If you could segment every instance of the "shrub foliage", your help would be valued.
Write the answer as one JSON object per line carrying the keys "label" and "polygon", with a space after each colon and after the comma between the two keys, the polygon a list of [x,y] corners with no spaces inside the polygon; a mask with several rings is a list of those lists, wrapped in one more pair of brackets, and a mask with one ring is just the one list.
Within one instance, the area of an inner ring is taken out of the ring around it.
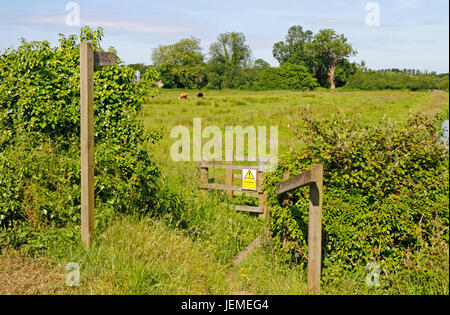
{"label": "shrub foliage", "polygon": [[280,159],[280,168],[266,178],[271,209],[271,230],[278,249],[286,259],[302,262],[307,255],[308,189],[302,189],[292,194],[289,203],[283,206],[275,193],[275,186],[281,182],[284,172],[296,175],[308,169],[312,163],[324,164],[323,251],[324,266],[351,269],[374,261],[387,268],[396,268],[425,250],[443,242],[448,245],[449,207],[449,181],[448,147],[441,139],[438,117],[430,118],[420,115],[413,116],[403,125],[381,123],[375,128],[364,128],[355,121],[346,119],[344,115],[339,115],[330,120],[318,119],[307,109],[298,114],[303,118],[295,123],[294,131],[302,144],[295,150]]}
{"label": "shrub foliage", "polygon": [[[0,228],[15,230],[24,227],[43,228],[47,226],[64,227],[68,225],[80,225],[80,179],[79,136],[80,132],[79,65],[79,41],[91,40],[96,50],[102,50],[100,44],[103,34],[101,28],[95,31],[83,27],[79,37],[72,35],[68,37],[61,35],[59,47],[53,47],[47,42],[28,42],[23,39],[18,49],[8,49],[0,57]],[[143,146],[146,142],[158,141],[159,132],[145,133],[141,116],[141,103],[147,98],[156,94],[150,83],[157,79],[156,71],[152,67],[145,73],[139,83],[134,82],[134,70],[123,65],[119,59],[114,67],[96,67],[94,75],[95,89],[95,122],[96,160],[95,173],[96,217],[100,222],[113,213],[149,212],[158,206],[157,181],[160,173]]]}
{"label": "shrub foliage", "polygon": [[409,90],[413,91],[433,89],[439,89],[448,91],[449,87],[448,75],[439,76],[426,74],[418,74],[414,75],[400,72],[386,72],[388,73],[374,71],[362,72],[358,72],[347,81],[346,87],[364,90],[383,90],[387,89],[392,90]]}
{"label": "shrub foliage", "polygon": [[271,68],[269,67],[264,69],[259,72],[255,80],[253,88],[259,90],[274,90],[278,89],[283,90],[300,90],[304,91],[308,90],[312,90],[319,86],[316,79],[310,74],[305,66],[293,64],[285,63],[278,68]]}

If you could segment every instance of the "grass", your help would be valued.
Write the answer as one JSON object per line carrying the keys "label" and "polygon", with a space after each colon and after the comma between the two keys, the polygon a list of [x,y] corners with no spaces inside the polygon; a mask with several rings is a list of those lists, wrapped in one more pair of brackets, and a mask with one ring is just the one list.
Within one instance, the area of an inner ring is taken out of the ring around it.
{"label": "grass", "polygon": [[[388,91],[366,92],[322,91],[312,92],[269,91],[265,92],[231,91],[206,91],[203,100],[191,97],[186,100],[178,100],[179,90],[161,90],[159,95],[143,107],[144,126],[149,130],[163,129],[163,139],[147,148],[163,174],[161,185],[168,191],[176,192],[187,204],[183,217],[186,226],[176,228],[163,219],[119,217],[107,229],[99,234],[89,252],[84,251],[79,244],[69,244],[65,247],[57,246],[51,247],[45,254],[52,272],[47,272],[51,277],[42,279],[41,284],[57,290],[17,291],[21,293],[102,294],[229,294],[247,292],[258,294],[307,294],[306,273],[304,267],[282,264],[270,249],[270,241],[265,241],[262,247],[256,249],[238,266],[230,266],[230,260],[266,229],[266,222],[254,215],[237,212],[230,207],[231,202],[222,194],[213,191],[202,200],[196,187],[200,175],[193,162],[174,162],[170,157],[170,147],[175,140],[169,137],[172,127],[180,125],[192,128],[192,118],[202,117],[202,127],[214,125],[222,129],[226,126],[279,126],[279,153],[285,152],[297,144],[288,124],[301,107],[310,106],[313,111],[329,118],[338,111],[343,111],[350,116],[360,116],[364,124],[371,125],[383,119],[404,121],[410,113],[423,112],[431,113],[448,111],[448,93],[431,94],[426,92]],[[438,248],[435,252],[443,258],[440,264],[434,266],[425,258],[417,259],[413,262],[415,273],[409,274],[402,271],[392,271],[381,288],[370,288],[365,283],[366,271],[362,268],[333,278],[322,285],[324,294],[448,294],[448,248]],[[81,268],[81,287],[68,288],[60,285],[66,274],[60,268],[70,262],[78,262]],[[220,181],[224,181],[224,172],[217,171],[213,175]]]}
{"label": "grass", "polygon": [[[289,127],[289,122],[298,115],[299,108],[309,106],[313,111],[324,117],[330,118],[339,111],[343,111],[350,117],[361,117],[363,124],[372,125],[381,120],[405,121],[410,113],[424,112],[429,113],[443,112],[448,105],[448,92],[438,92],[434,94],[426,92],[392,91],[364,91],[352,92],[340,91],[332,92],[328,91],[318,92],[270,91],[257,92],[247,91],[207,91],[203,100],[192,96],[185,100],[178,100],[179,94],[185,91],[161,89],[159,95],[143,108],[144,124],[147,129],[164,128],[166,137],[152,151],[159,150],[153,155],[163,163],[167,162],[169,148],[174,141],[168,136],[172,128],[176,126],[185,126],[192,130],[193,118],[202,118],[202,128],[209,126],[218,126],[222,130],[227,126],[278,126],[279,131],[279,153],[288,152],[290,147],[295,146],[296,142]],[[196,93],[187,93],[193,96]]]}
{"label": "grass", "polygon": [[85,259],[86,263],[80,264],[84,275],[83,280],[86,285],[82,286],[81,293],[98,294],[222,294],[228,293],[225,277],[226,270],[224,266],[218,263],[210,249],[205,243],[195,243],[189,238],[159,222],[147,219],[135,219],[125,218],[112,226],[108,230],[95,244],[88,253],[73,257],[75,261]]}
{"label": "grass", "polygon": [[49,259],[41,257],[37,259],[31,259],[31,258],[20,254],[14,251],[5,251],[0,257],[0,295],[19,295],[67,294],[71,292],[65,285],[63,275],[64,269],[62,265],[56,264]]}
{"label": "grass", "polygon": [[[174,295],[195,294],[224,294],[228,292],[227,285],[225,278],[226,269],[224,265],[219,263],[207,244],[194,241],[180,231],[169,228],[164,222],[145,218],[124,217],[119,219],[106,230],[92,245],[87,252],[77,244],[67,248],[62,256],[65,261],[78,263],[80,267],[80,286],[71,288],[70,294],[121,294],[125,295],[132,294],[144,295],[149,294],[170,294]],[[61,248],[51,248],[47,254],[61,255]]]}

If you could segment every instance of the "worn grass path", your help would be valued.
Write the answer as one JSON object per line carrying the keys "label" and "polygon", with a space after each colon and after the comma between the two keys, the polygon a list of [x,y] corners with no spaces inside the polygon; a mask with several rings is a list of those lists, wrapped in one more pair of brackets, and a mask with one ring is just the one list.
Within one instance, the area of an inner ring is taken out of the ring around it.
{"label": "worn grass path", "polygon": [[[256,248],[261,245],[262,236],[259,236],[242,251],[236,255],[233,259],[231,263],[233,267],[237,267],[241,264],[244,259]],[[237,288],[237,282],[238,274],[235,268],[234,269],[230,269],[226,277],[227,280],[230,284],[232,291],[232,295],[256,295],[259,293],[248,291],[242,291]]]}

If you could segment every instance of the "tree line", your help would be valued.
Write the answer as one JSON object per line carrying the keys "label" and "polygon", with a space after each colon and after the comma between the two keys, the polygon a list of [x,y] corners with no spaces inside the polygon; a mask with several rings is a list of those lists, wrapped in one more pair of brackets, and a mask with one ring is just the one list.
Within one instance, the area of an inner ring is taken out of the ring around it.
{"label": "tree line", "polygon": [[[218,35],[216,41],[211,44],[207,53],[203,53],[200,39],[193,37],[183,39],[173,44],[159,46],[152,51],[152,62],[166,88],[215,89],[253,89],[257,90],[272,89],[298,89],[302,90],[313,89],[320,86],[333,89],[344,85],[348,78],[357,71],[358,65],[348,61],[348,57],[357,54],[343,34],[337,34],[333,29],[324,29],[314,35],[312,31],[304,30],[302,26],[293,26],[289,30],[285,40],[275,44],[273,48],[273,56],[281,65],[273,68],[265,59],[252,59],[252,52],[243,33],[235,32],[227,32]],[[142,64],[129,65],[144,74],[147,67]]]}
{"label": "tree line", "polygon": [[[183,39],[173,44],[159,46],[152,51],[153,66],[159,73],[165,88],[212,89],[232,89],[265,90],[285,89],[296,90],[312,90],[320,87],[333,89],[344,86],[361,89],[409,89],[413,90],[434,89],[448,89],[448,75],[438,75],[434,72],[423,72],[413,69],[385,69],[376,71],[368,69],[364,61],[360,63],[350,62],[349,58],[358,54],[344,35],[336,33],[333,29],[322,29],[315,34],[299,25],[290,27],[284,41],[273,44],[273,56],[279,63],[279,67],[273,67],[263,59],[253,59],[251,50],[243,33],[235,32],[220,33],[210,46],[207,54],[203,53],[200,39],[193,37]],[[148,67],[143,64],[135,64],[130,66],[144,74]]]}

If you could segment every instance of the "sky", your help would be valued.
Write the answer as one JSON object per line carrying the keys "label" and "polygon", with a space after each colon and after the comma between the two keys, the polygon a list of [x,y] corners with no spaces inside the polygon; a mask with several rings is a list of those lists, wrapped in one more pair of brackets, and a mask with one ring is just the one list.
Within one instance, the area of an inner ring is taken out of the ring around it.
{"label": "sky", "polygon": [[[244,33],[254,59],[262,58],[274,66],[278,65],[272,54],[273,44],[284,40],[290,26],[299,25],[316,33],[319,29],[332,28],[339,34],[343,34],[359,53],[350,60],[358,62],[364,60],[370,69],[402,68],[416,69],[449,73],[449,0],[326,0],[305,1],[301,0],[228,0],[224,1],[210,0],[167,0],[159,1],[129,0],[125,1],[85,0],[74,1],[76,6],[69,5],[71,1],[57,0],[0,0],[0,53],[10,47],[18,47],[21,37],[30,40],[48,40],[54,45],[58,44],[58,34],[78,34],[80,26],[104,27],[103,48],[115,47],[121,59],[128,63],[152,64],[151,51],[160,45],[172,44],[184,38],[195,37],[200,39],[204,54],[220,33],[235,31]],[[79,8],[80,25],[73,25],[77,11],[75,7]]]}

